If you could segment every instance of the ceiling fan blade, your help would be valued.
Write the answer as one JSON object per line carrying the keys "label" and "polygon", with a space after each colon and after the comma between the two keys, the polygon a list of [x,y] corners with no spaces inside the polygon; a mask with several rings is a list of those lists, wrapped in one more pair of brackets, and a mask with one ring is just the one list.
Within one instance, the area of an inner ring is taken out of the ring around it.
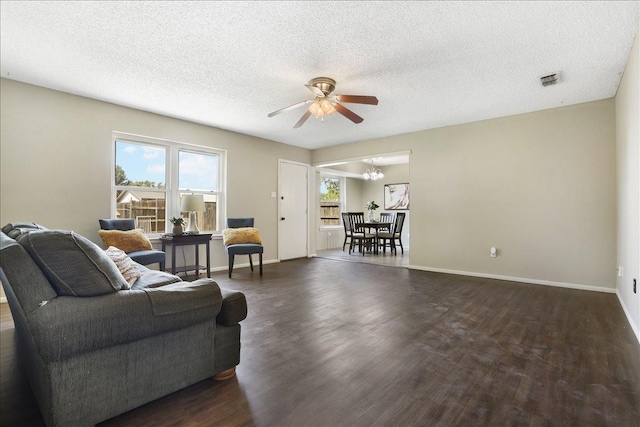
{"label": "ceiling fan blade", "polygon": [[364,119],[353,112],[342,105],[338,103],[337,102],[334,106],[338,113],[339,113],[347,118],[353,122],[357,124],[362,122]]}
{"label": "ceiling fan blade", "polygon": [[268,117],[272,117],[278,114],[294,109],[307,104],[314,101],[307,100],[289,106],[273,112],[268,114]]}
{"label": "ceiling fan blade", "polygon": [[378,99],[374,96],[347,95],[336,95],[336,99],[340,102],[349,103],[353,103],[373,105],[378,105]]}
{"label": "ceiling fan blade", "polygon": [[306,84],[305,86],[315,95],[318,96],[323,97],[326,95],[317,87],[312,85]]}
{"label": "ceiling fan blade", "polygon": [[301,127],[311,115],[312,114],[308,109],[305,113],[294,126],[294,129],[297,128]]}

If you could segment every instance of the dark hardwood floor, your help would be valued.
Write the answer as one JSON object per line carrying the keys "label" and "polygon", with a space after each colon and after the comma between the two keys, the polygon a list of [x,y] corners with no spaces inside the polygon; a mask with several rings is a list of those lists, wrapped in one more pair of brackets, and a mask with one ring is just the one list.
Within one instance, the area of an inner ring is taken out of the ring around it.
{"label": "dark hardwood floor", "polygon": [[409,253],[408,248],[404,250],[404,255],[398,247],[397,255],[393,255],[388,248],[383,254],[382,250],[376,255],[366,251],[364,256],[359,252],[348,253],[348,245],[344,251],[338,249],[318,250],[316,254],[317,257],[322,258],[348,262],[362,263],[407,268],[409,264]]}
{"label": "dark hardwood floor", "polygon": [[[370,426],[375,425],[422,426],[636,426],[640,425],[640,348],[615,295],[348,262],[317,258],[266,265],[263,278],[246,268],[236,270],[231,280],[224,271],[212,275],[221,286],[245,292],[250,312],[243,324],[241,359],[236,378],[222,383],[206,380],[100,424],[99,426]],[[13,327],[6,304],[2,304],[2,386],[0,426],[42,425],[38,410],[14,353]]]}

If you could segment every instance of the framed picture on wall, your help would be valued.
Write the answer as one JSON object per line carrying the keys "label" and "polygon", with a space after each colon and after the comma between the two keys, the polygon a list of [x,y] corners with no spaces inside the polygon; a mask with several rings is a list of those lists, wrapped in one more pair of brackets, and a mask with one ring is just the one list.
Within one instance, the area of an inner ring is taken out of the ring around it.
{"label": "framed picture on wall", "polygon": [[388,184],[384,185],[384,210],[409,210],[409,183],[400,183],[398,184]]}

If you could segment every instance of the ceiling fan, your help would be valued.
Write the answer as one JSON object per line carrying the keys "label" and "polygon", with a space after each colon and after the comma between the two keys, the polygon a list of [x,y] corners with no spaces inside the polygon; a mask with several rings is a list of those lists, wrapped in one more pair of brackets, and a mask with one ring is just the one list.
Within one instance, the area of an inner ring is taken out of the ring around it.
{"label": "ceiling fan", "polygon": [[335,80],[325,77],[318,77],[311,80],[305,86],[315,95],[315,99],[303,101],[273,112],[267,115],[272,117],[278,114],[306,105],[310,105],[308,109],[294,126],[294,128],[300,128],[312,114],[323,121],[325,115],[330,115],[337,111],[339,113],[356,124],[361,123],[364,119],[341,104],[346,103],[352,103],[374,105],[378,105],[378,99],[374,96],[350,95],[333,95],[332,93],[335,89],[336,84]]}

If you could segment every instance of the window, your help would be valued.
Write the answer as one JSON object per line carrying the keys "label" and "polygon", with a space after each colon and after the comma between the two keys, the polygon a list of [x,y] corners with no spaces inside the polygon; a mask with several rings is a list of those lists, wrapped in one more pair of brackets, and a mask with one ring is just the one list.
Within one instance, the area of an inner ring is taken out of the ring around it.
{"label": "window", "polygon": [[[178,167],[178,186],[180,193],[180,204],[182,199],[182,194],[202,194],[205,202],[205,212],[197,213],[197,225],[199,230],[219,230],[217,220],[218,216],[218,174],[219,156],[215,154],[207,154],[196,152],[179,150],[178,153],[179,162]],[[188,218],[188,212],[182,212],[186,224]]]}
{"label": "window", "polygon": [[141,228],[147,233],[161,233],[165,231],[167,190],[166,185],[166,164],[167,150],[163,147],[140,144],[116,140],[115,189],[116,217],[121,219],[132,218],[136,220],[136,227]]}
{"label": "window", "polygon": [[343,199],[341,190],[344,186],[344,179],[339,177],[320,176],[320,227],[337,226],[341,226],[341,221],[342,201]]}
{"label": "window", "polygon": [[169,217],[182,216],[188,221],[188,212],[180,212],[181,199],[183,194],[203,194],[205,202],[205,212],[197,212],[198,228],[202,231],[220,231],[224,215],[223,172],[225,151],[168,142],[148,141],[144,138],[137,137],[129,139],[115,138],[115,159],[113,189],[113,200],[116,218],[134,218],[137,226],[149,234],[160,234],[166,231]]}

